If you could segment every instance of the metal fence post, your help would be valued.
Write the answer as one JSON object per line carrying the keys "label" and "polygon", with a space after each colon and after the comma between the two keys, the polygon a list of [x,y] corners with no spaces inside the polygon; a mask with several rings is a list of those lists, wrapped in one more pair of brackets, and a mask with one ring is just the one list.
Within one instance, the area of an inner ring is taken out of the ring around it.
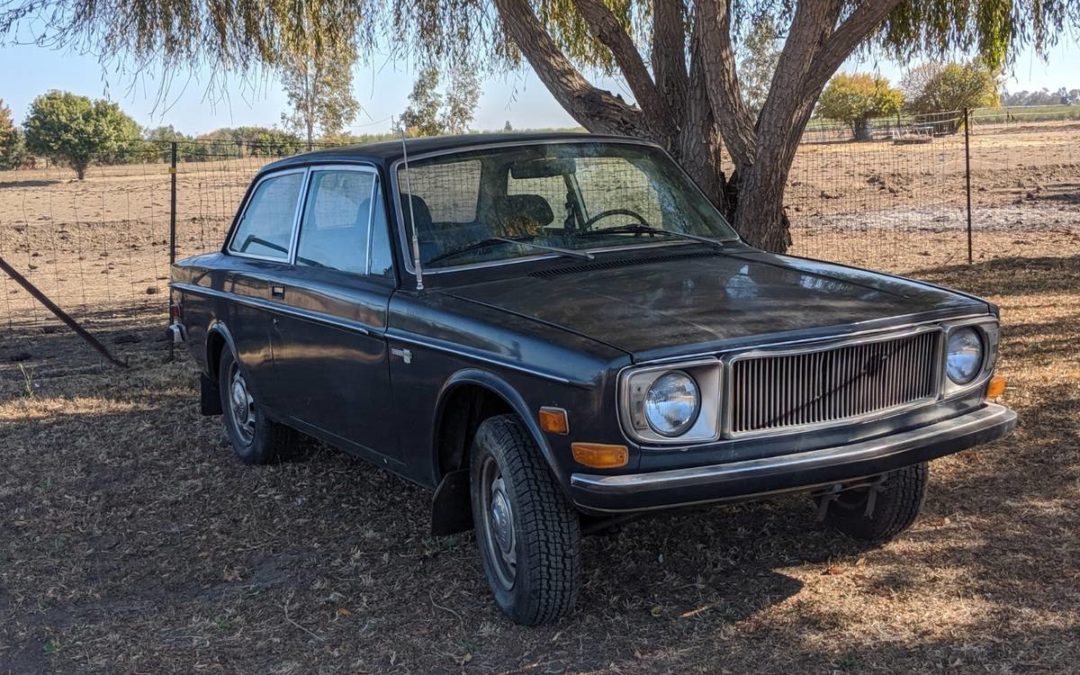
{"label": "metal fence post", "polygon": [[170,162],[170,235],[169,262],[171,266],[175,262],[176,258],[176,228],[177,184],[177,165],[178,143],[173,140],[170,144],[171,155]]}
{"label": "metal fence post", "polygon": [[[177,216],[177,172],[178,144],[175,140],[170,145],[170,216],[169,251],[170,277],[171,275],[171,266],[176,262],[177,234],[176,230]],[[173,339],[169,339],[169,362],[175,358],[175,344]],[[169,315],[169,322],[172,322],[171,309],[171,293],[166,293],[167,311]]]}
{"label": "metal fence post", "polygon": [[965,161],[966,195],[967,221],[967,255],[969,265],[973,263],[973,241],[972,218],[972,196],[971,173],[970,132],[970,109],[964,108],[964,139]]}

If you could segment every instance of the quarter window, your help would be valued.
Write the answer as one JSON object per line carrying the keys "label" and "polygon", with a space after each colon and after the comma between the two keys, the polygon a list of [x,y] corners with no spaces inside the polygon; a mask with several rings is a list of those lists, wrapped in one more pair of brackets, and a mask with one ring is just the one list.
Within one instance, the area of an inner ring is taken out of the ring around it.
{"label": "quarter window", "polygon": [[229,248],[232,252],[282,260],[288,260],[297,203],[303,180],[303,172],[295,172],[266,178],[258,184],[243,213]]}
{"label": "quarter window", "polygon": [[352,273],[385,276],[389,271],[385,217],[385,212],[378,200],[376,175],[368,171],[344,170],[314,170],[311,175],[298,243],[296,262],[298,266],[318,267]]}

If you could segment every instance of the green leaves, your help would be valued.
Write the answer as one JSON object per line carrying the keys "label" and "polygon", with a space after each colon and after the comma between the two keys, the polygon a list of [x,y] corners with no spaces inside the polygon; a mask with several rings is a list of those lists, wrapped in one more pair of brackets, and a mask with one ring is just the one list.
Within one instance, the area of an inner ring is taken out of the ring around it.
{"label": "green leaves", "polygon": [[900,110],[904,100],[903,94],[891,86],[887,78],[873,76],[869,74],[846,74],[842,73],[833,77],[822,93],[817,110],[818,116],[844,122],[854,127],[859,122],[875,117],[880,117],[896,113]]}
{"label": "green leaves", "polygon": [[66,164],[74,168],[80,181],[84,176],[86,169],[95,158],[104,154],[124,152],[131,143],[139,143],[140,127],[119,109],[118,105],[104,100],[94,100],[66,92],[53,90],[37,98],[32,102],[29,115],[24,123],[26,146],[31,153],[47,157],[57,162]]}
{"label": "green leaves", "polygon": [[933,113],[996,105],[998,101],[998,73],[977,59],[966,63],[940,63],[930,62],[911,69],[904,75],[902,86],[908,98],[907,108],[916,113]]}

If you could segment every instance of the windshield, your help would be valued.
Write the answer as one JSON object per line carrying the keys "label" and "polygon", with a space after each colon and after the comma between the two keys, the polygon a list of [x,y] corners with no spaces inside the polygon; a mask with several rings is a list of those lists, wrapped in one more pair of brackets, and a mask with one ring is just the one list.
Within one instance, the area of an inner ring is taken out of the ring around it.
{"label": "windshield", "polygon": [[423,267],[433,269],[553,254],[554,249],[583,252],[611,247],[667,244],[686,241],[680,234],[726,241],[738,239],[730,225],[665,154],[649,146],[615,143],[565,142],[487,149],[410,161],[408,174],[402,164],[398,170],[398,188],[411,251],[411,222],[416,224]]}

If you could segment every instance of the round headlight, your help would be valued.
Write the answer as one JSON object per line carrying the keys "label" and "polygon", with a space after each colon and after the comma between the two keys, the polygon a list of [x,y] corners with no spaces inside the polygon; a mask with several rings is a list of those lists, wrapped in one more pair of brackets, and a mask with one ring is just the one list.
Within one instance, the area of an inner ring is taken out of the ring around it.
{"label": "round headlight", "polygon": [[647,391],[644,404],[645,417],[650,427],[658,434],[669,437],[679,436],[689,430],[696,421],[700,407],[700,396],[698,386],[692,377],[681,371],[672,371],[656,379]]}
{"label": "round headlight", "polygon": [[983,345],[979,333],[972,327],[956,329],[949,334],[947,348],[946,373],[951,381],[961,385],[971,383],[980,372],[983,362]]}

